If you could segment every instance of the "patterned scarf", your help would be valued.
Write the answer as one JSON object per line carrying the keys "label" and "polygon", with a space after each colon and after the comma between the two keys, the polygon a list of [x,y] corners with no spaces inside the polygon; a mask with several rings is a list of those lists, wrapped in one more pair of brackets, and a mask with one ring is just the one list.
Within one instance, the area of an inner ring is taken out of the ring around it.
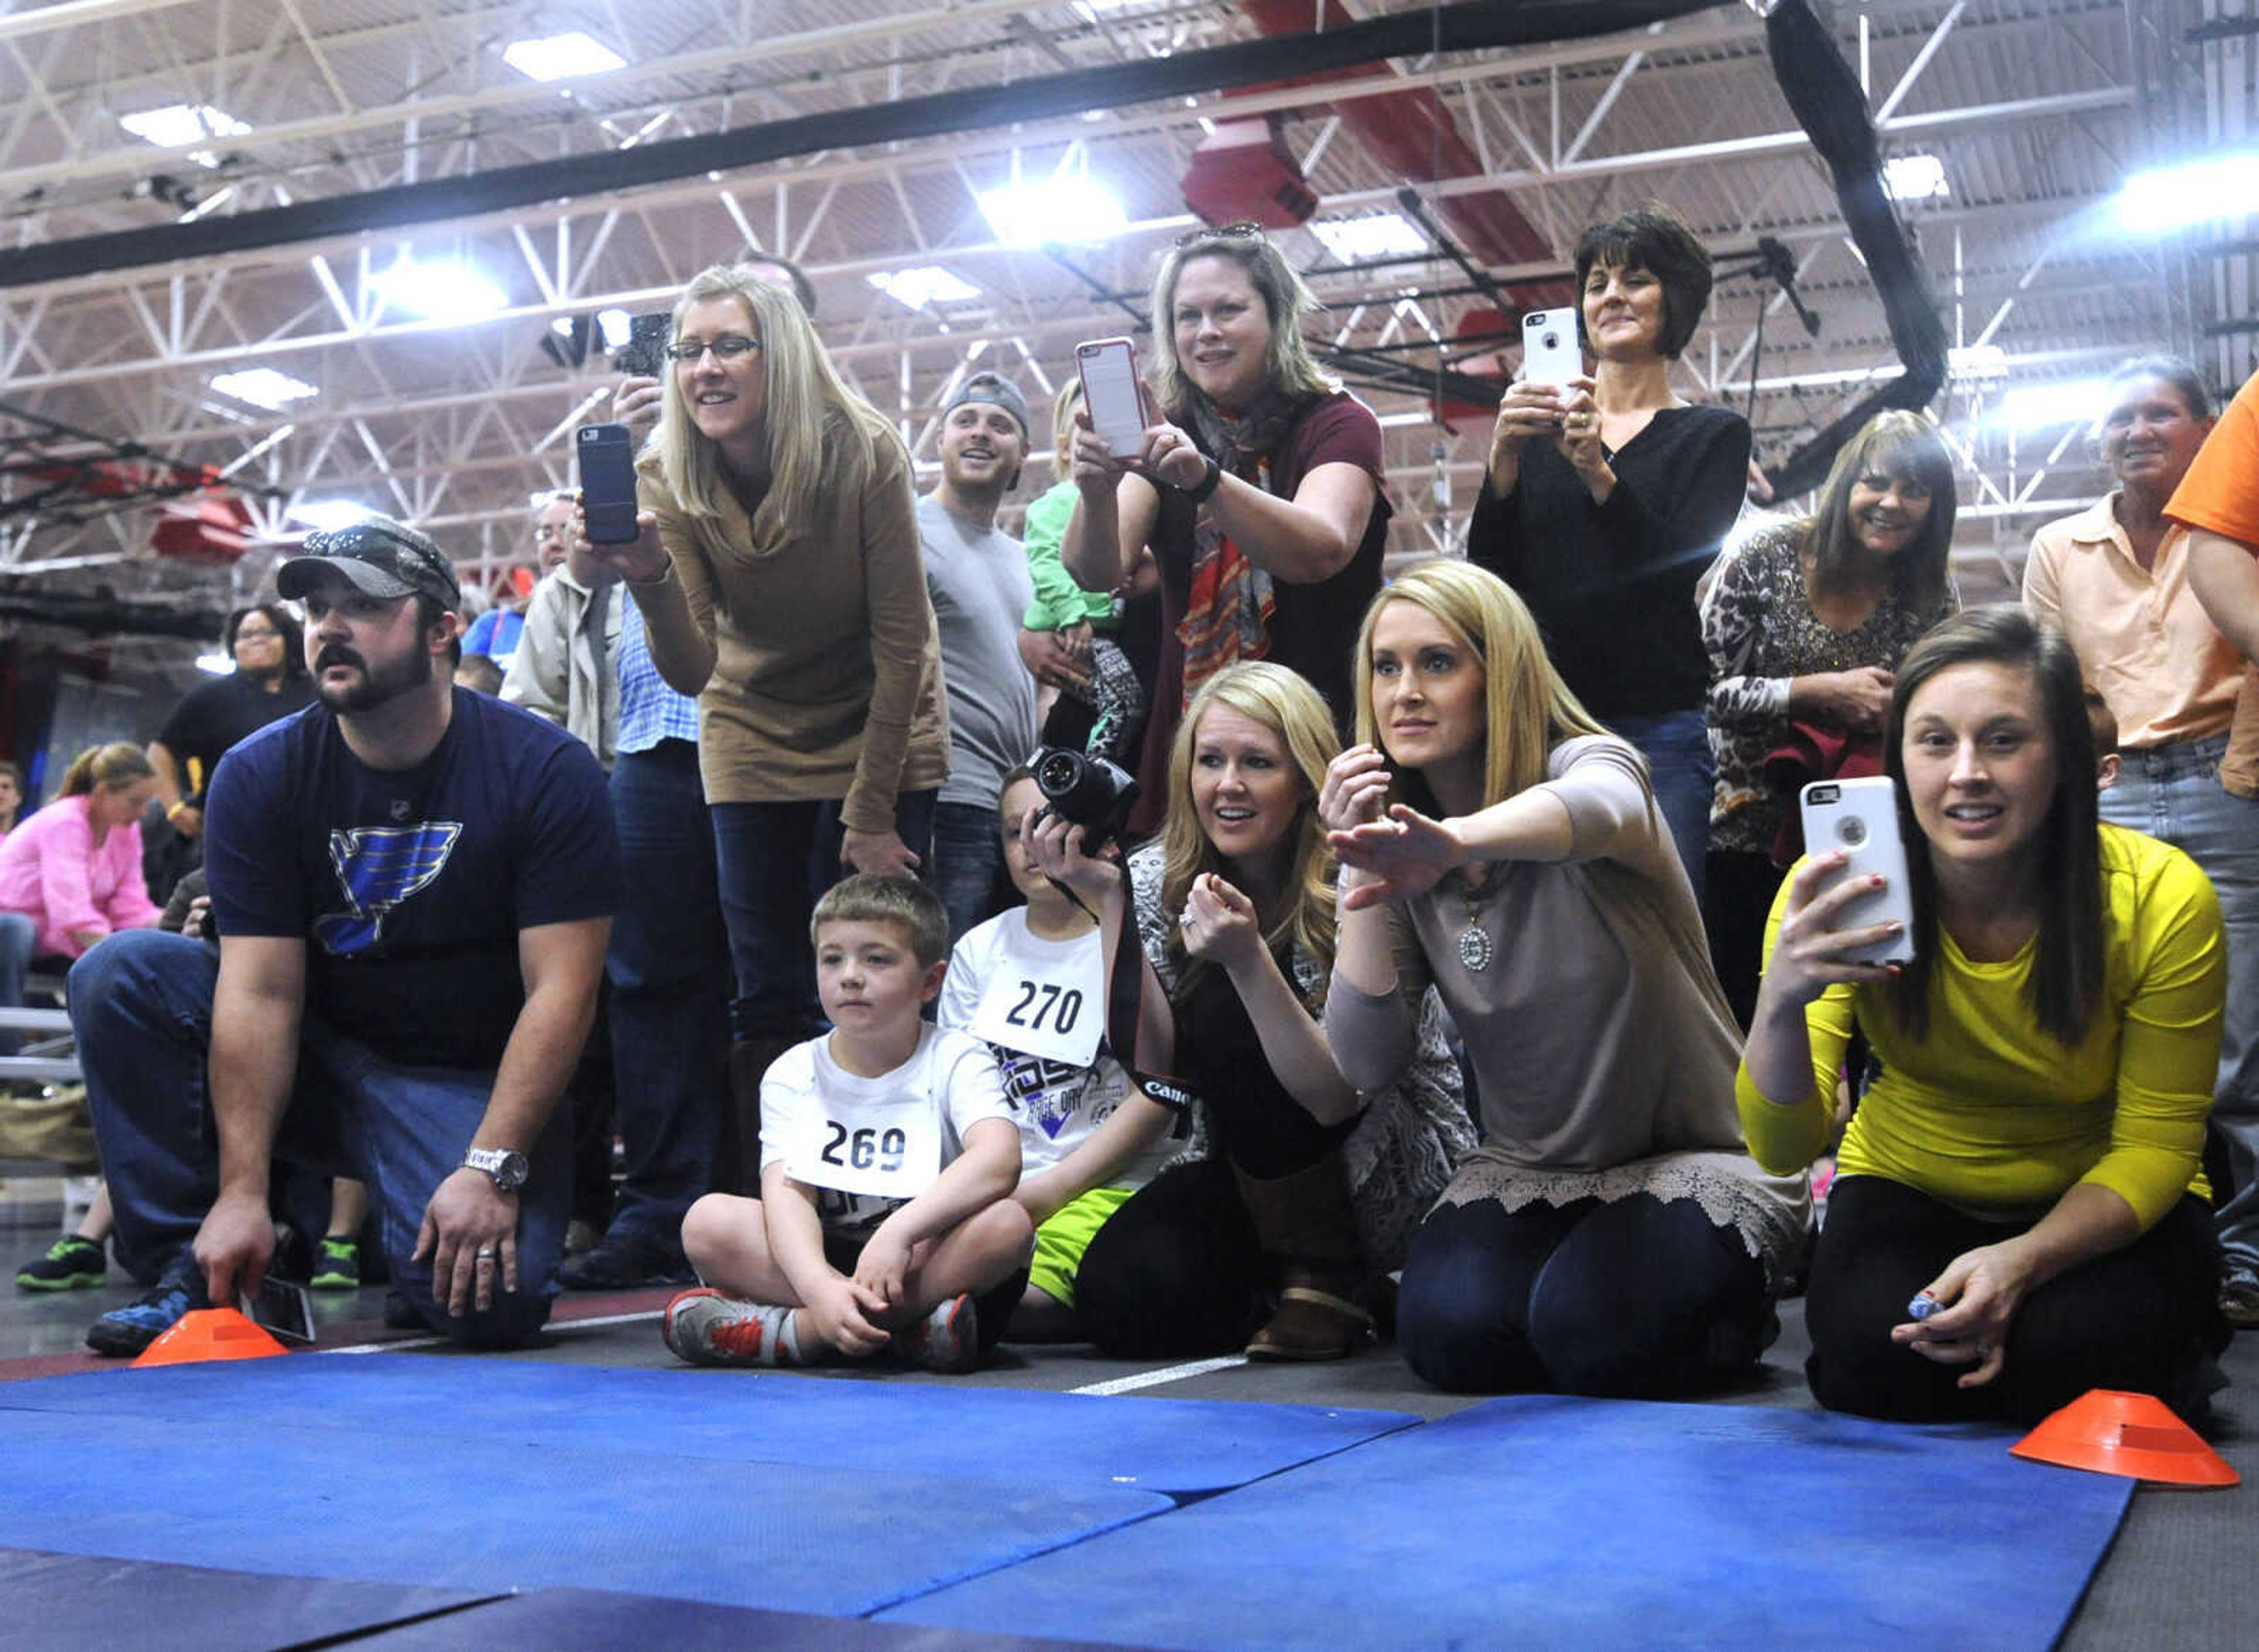
{"label": "patterned scarf", "polygon": [[[1262,659],[1269,651],[1267,623],[1275,606],[1272,576],[1254,565],[1208,513],[1196,516],[1187,612],[1175,630],[1183,652],[1183,703],[1187,705],[1205,679],[1236,661]],[[1269,388],[1236,417],[1222,413],[1208,397],[1187,386],[1189,421],[1196,445],[1226,473],[1269,492],[1272,454],[1316,398],[1291,398]]]}

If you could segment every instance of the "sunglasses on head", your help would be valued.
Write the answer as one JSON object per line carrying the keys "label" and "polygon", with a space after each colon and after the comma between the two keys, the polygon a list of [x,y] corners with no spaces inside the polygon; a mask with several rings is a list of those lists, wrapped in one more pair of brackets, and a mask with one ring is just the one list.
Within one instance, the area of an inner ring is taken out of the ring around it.
{"label": "sunglasses on head", "polygon": [[1265,236],[1265,225],[1251,220],[1240,220],[1220,226],[1201,226],[1179,237],[1173,245],[1180,250],[1202,240],[1225,239],[1262,240]]}

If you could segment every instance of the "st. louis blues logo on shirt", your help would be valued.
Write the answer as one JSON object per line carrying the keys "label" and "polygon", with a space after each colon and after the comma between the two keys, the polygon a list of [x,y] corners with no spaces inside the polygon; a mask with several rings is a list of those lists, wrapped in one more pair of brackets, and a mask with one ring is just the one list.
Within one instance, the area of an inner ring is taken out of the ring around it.
{"label": "st. louis blues logo on shirt", "polygon": [[331,956],[353,956],[373,949],[381,939],[386,915],[393,908],[438,878],[464,830],[461,822],[431,822],[402,828],[333,829],[329,837],[330,857],[350,911],[322,916],[313,924],[315,937]]}

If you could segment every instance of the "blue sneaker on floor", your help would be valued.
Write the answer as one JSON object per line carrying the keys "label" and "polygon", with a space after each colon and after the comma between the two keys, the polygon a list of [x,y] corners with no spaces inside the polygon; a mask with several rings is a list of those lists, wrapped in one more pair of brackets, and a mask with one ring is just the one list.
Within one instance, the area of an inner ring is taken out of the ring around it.
{"label": "blue sneaker on floor", "polygon": [[186,1279],[165,1279],[132,1302],[103,1314],[89,1329],[84,1341],[97,1354],[110,1357],[135,1357],[189,1312],[211,1307],[203,1278],[194,1274]]}

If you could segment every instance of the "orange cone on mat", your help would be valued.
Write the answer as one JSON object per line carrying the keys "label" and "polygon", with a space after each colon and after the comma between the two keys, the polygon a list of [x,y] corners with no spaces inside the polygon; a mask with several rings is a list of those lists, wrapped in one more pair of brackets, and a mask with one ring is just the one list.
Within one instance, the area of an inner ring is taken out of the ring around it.
{"label": "orange cone on mat", "polygon": [[236,1308],[211,1308],[190,1311],[148,1346],[133,1362],[135,1367],[216,1361],[260,1358],[287,1354],[288,1349]]}
{"label": "orange cone on mat", "polygon": [[2209,1487],[2234,1486],[2241,1476],[2161,1400],[2150,1395],[2095,1389],[2049,1416],[2010,1449],[2019,1457],[2092,1471],[2177,1485]]}

